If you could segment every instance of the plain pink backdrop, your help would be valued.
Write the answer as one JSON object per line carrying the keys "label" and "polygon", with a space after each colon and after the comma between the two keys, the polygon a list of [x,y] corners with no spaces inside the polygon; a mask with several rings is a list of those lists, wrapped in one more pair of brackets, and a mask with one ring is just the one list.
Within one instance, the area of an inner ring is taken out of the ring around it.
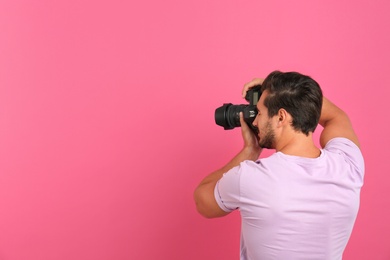
{"label": "plain pink backdrop", "polygon": [[353,233],[344,255],[345,260],[390,260],[390,193],[388,117],[390,58],[390,5],[388,1],[229,1],[155,1],[93,1],[81,0],[48,1],[1,0],[0,5],[0,260],[137,259],[239,259],[240,216],[237,212],[220,219],[206,220],[197,214],[192,197],[193,190],[205,175],[226,163],[242,147],[240,131],[225,131],[214,124],[214,109],[226,102],[243,103],[240,94],[242,85],[254,77],[263,77],[275,69],[286,71],[294,70],[310,75],[319,82],[327,96],[349,113],[361,141],[366,163],[366,176],[361,198],[361,207]]}

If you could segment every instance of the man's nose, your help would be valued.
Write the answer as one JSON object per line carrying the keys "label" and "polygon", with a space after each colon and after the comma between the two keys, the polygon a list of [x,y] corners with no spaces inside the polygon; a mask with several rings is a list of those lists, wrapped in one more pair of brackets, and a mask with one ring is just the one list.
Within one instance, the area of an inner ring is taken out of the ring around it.
{"label": "man's nose", "polygon": [[257,115],[252,123],[253,126],[257,126]]}

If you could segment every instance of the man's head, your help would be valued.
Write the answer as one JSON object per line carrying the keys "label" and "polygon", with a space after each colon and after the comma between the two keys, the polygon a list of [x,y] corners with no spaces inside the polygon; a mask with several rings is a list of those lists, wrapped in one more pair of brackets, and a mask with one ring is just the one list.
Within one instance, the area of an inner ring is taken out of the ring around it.
{"label": "man's head", "polygon": [[279,71],[274,71],[266,77],[262,85],[262,92],[267,91],[267,95],[264,100],[264,105],[267,109],[269,118],[273,117],[278,114],[279,110],[283,109],[291,115],[292,119],[291,124],[294,130],[301,132],[307,135],[315,130],[318,124],[321,112],[323,98],[321,89],[318,83],[308,76],[295,72],[288,72],[284,73]]}

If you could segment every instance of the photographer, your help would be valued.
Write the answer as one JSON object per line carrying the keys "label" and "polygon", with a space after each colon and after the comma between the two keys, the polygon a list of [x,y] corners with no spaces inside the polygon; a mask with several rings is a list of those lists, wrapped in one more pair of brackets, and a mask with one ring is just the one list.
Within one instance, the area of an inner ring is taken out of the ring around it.
{"label": "photographer", "polygon": [[[252,124],[258,128],[257,134],[246,124],[241,112],[240,119],[244,147],[226,166],[212,173],[202,180],[193,194],[198,212],[208,218],[225,216],[236,209],[240,210],[242,222],[241,239],[241,259],[342,259],[342,255],[352,231],[359,207],[360,191],[363,184],[364,162],[359,146],[359,142],[347,114],[324,97],[318,83],[309,77],[295,72],[284,73],[275,70],[263,80],[255,79],[244,85],[243,94],[256,85],[262,84],[260,99],[257,103],[257,115]],[[319,123],[323,128],[320,138],[321,149],[315,146],[313,139],[313,133]],[[276,149],[275,153],[266,158],[258,159],[263,148]]]}

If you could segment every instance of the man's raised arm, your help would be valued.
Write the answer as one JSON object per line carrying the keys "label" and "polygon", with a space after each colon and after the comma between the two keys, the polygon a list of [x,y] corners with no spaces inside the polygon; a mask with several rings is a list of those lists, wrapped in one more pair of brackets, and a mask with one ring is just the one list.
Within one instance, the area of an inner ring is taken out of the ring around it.
{"label": "man's raised arm", "polygon": [[359,148],[360,146],[357,136],[354,131],[350,120],[347,114],[342,110],[326,98],[324,96],[323,100],[323,104],[319,124],[324,127],[320,137],[320,143],[323,148],[327,143],[329,141],[333,138],[339,137],[343,137],[348,139],[355,143]]}

